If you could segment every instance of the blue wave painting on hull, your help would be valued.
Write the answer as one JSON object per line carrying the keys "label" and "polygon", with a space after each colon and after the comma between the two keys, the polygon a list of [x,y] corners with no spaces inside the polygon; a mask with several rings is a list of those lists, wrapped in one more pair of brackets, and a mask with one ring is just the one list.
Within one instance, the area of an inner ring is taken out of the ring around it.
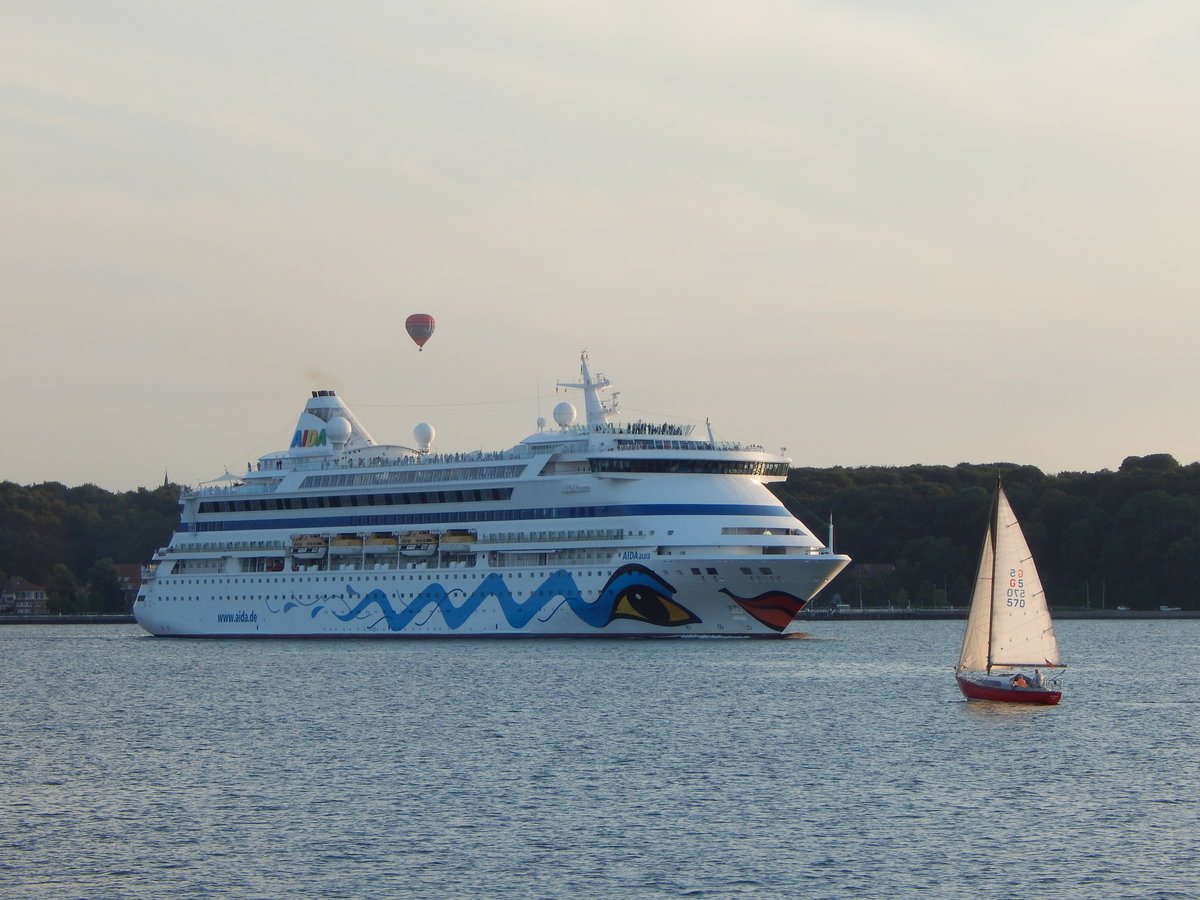
{"label": "blue wave painting on hull", "polygon": [[495,597],[509,626],[519,631],[548,607],[548,612],[538,621],[547,621],[565,603],[582,622],[597,629],[604,627],[616,619],[628,619],[671,628],[701,622],[698,617],[671,599],[676,589],[646,567],[630,563],[614,572],[596,599],[590,602],[584,599],[571,575],[564,570],[555,571],[525,600],[515,599],[500,574],[490,573],[462,603],[456,603],[452,595],[465,595],[461,590],[446,591],[438,582],[431,584],[399,610],[382,590],[376,589],[360,596],[347,584],[348,596],[358,599],[346,613],[329,612],[346,622],[369,615],[373,607],[377,607],[382,616],[369,627],[374,628],[384,621],[391,632],[402,631],[425,611],[429,612],[416,623],[423,626],[439,609],[447,626],[452,630],[462,627],[485,600]]}

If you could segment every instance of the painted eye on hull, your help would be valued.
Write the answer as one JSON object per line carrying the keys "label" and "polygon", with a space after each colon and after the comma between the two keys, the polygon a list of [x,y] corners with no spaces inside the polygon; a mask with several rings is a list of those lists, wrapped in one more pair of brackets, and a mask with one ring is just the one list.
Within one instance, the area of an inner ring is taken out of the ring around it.
{"label": "painted eye on hull", "polygon": [[701,622],[694,614],[669,598],[646,586],[635,586],[622,591],[618,596],[612,612],[612,619],[622,618],[642,621],[661,626],[678,626]]}
{"label": "painted eye on hull", "polygon": [[702,622],[696,615],[673,600],[670,595],[675,594],[675,589],[649,569],[638,565],[628,565],[615,572],[603,593],[612,593],[613,603],[610,621],[617,619],[627,619],[664,627],[675,627]]}

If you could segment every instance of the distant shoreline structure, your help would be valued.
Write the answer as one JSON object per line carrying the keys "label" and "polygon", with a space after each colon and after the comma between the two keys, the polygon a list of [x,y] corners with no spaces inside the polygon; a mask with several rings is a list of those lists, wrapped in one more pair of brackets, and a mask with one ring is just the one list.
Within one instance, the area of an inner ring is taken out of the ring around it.
{"label": "distant shoreline structure", "polygon": [[[797,620],[812,621],[889,620],[946,620],[965,619],[967,612],[966,608],[922,609],[909,608],[884,608],[815,609],[805,610],[797,616]],[[1056,608],[1052,610],[1055,619],[1151,620],[1190,619],[1200,618],[1200,610],[1170,610],[1060,609]]]}
{"label": "distant shoreline structure", "polygon": [[97,614],[77,615],[6,615],[0,616],[0,625],[23,625],[96,624],[136,624],[135,618],[131,615],[101,615]]}
{"label": "distant shoreline structure", "polygon": [[[921,609],[855,608],[848,610],[807,610],[799,613],[794,621],[916,621],[965,619],[966,609]],[[1130,620],[1161,620],[1200,619],[1200,610],[1056,610],[1053,615],[1057,619]],[[104,615],[20,616],[0,616],[0,625],[96,625],[137,624],[133,615]],[[600,637],[612,637],[615,635],[596,635]]]}

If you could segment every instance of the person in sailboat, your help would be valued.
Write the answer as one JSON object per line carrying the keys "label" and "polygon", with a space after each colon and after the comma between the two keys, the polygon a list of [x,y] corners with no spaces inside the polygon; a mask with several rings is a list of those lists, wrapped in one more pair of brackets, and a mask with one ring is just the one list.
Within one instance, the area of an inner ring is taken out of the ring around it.
{"label": "person in sailboat", "polygon": [[1019,673],[1013,677],[1011,682],[1014,687],[1021,688],[1028,687],[1028,683],[1024,675]]}

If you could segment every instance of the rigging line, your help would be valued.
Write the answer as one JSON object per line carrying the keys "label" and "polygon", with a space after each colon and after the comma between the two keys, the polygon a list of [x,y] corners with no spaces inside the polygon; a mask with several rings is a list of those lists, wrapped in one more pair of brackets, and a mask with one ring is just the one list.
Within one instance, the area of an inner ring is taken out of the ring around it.
{"label": "rigging line", "polygon": [[526,403],[532,400],[538,400],[537,396],[499,400],[485,400],[450,403],[402,404],[387,404],[355,403],[355,408],[390,409],[419,409],[482,406],[495,406],[509,404]]}
{"label": "rigging line", "polygon": [[[280,442],[285,442],[287,434],[294,429],[287,427],[281,427],[256,444],[254,448],[245,454],[247,460],[252,462],[262,456],[261,450],[270,444],[274,446],[278,447]],[[235,474],[226,463],[225,471]]]}
{"label": "rigging line", "polygon": [[[799,500],[789,495],[788,498],[789,502],[800,508],[808,517],[801,522],[806,525],[809,518],[817,521],[821,521],[821,516],[815,511]],[[832,509],[829,514],[832,519]]]}

